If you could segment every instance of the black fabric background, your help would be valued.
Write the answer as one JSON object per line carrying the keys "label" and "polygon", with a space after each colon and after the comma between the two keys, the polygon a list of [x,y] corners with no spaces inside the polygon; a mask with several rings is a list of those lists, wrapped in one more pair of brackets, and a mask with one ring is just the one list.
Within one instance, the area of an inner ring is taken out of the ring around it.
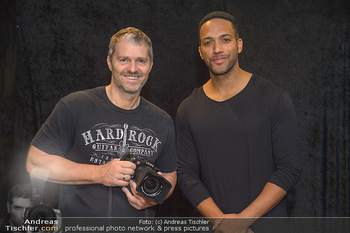
{"label": "black fabric background", "polygon": [[[348,0],[250,0],[246,1],[230,0],[173,0],[169,1],[155,0],[131,0],[127,1],[109,0],[100,1],[94,0],[3,0],[0,4],[1,33],[0,40],[0,180],[0,217],[6,214],[6,195],[9,188],[18,183],[28,181],[25,166],[26,151],[33,136],[51,112],[59,98],[75,91],[109,84],[110,74],[106,62],[109,38],[120,29],[129,26],[134,26],[144,31],[152,40],[155,54],[154,65],[150,78],[143,91],[143,96],[165,110],[174,118],[179,104],[196,87],[208,80],[208,71],[197,53],[198,39],[197,24],[202,17],[213,10],[224,10],[234,15],[240,21],[240,32],[245,47],[240,57],[240,64],[242,68],[272,81],[287,90],[293,98],[299,118],[303,152],[302,156],[303,176],[300,182],[288,196],[292,216],[350,216],[350,183],[349,178],[350,148],[350,79],[349,75],[350,57],[350,9]],[[159,207],[159,216],[194,216],[193,209],[176,188],[172,197]],[[58,185],[46,184],[46,201],[53,205],[57,205]]]}

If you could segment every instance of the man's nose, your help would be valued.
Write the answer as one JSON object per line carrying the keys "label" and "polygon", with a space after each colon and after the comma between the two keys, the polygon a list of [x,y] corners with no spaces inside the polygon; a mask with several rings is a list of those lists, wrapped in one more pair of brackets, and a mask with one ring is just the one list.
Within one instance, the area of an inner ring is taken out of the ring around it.
{"label": "man's nose", "polygon": [[214,53],[219,53],[223,52],[223,48],[221,44],[219,42],[215,42],[213,47]]}
{"label": "man's nose", "polygon": [[24,216],[26,211],[26,208],[22,208],[21,211],[21,215],[20,213],[21,220],[24,220]]}
{"label": "man's nose", "polygon": [[138,68],[137,69],[137,65],[135,61],[131,61],[129,64],[129,67],[128,68],[131,73],[132,73],[136,72]]}

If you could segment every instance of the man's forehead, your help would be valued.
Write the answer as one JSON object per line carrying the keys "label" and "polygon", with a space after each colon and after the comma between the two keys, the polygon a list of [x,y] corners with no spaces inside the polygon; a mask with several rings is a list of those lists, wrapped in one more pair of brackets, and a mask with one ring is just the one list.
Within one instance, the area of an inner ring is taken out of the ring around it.
{"label": "man's forehead", "polygon": [[13,205],[22,206],[27,206],[32,204],[31,201],[31,199],[29,198],[17,197],[13,197],[12,199],[12,203]]}
{"label": "man's forehead", "polygon": [[211,36],[220,36],[225,34],[234,36],[235,34],[235,32],[232,25],[232,22],[229,21],[224,19],[218,18],[213,18],[204,23],[200,29],[200,36],[202,40],[203,38],[203,37],[208,35]]}
{"label": "man's forehead", "polygon": [[148,45],[144,42],[137,42],[125,40],[122,40],[117,42],[114,49],[115,51],[115,56],[122,56],[127,54],[134,53],[143,54],[148,57],[149,56],[148,51]]}
{"label": "man's forehead", "polygon": [[125,46],[125,45],[129,46],[142,47],[146,47],[148,50],[148,44],[146,42],[142,41],[138,41],[130,39],[129,40],[127,39],[121,39],[116,42],[116,46],[120,45]]}

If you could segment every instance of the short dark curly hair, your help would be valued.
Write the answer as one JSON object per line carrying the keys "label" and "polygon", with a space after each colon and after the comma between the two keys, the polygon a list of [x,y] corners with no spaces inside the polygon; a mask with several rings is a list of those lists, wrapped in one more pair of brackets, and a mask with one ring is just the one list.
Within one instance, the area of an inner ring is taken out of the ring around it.
{"label": "short dark curly hair", "polygon": [[17,184],[9,190],[7,200],[8,203],[11,204],[13,203],[13,198],[32,198],[32,188],[30,184]]}
{"label": "short dark curly hair", "polygon": [[200,39],[200,30],[203,25],[203,24],[212,19],[217,19],[215,18],[222,19],[232,22],[232,28],[234,29],[235,33],[236,39],[240,39],[239,38],[238,24],[235,18],[230,14],[226,12],[219,11],[215,11],[213,12],[212,12],[203,17],[201,21],[200,20],[198,29],[199,41],[199,45],[201,44]]}

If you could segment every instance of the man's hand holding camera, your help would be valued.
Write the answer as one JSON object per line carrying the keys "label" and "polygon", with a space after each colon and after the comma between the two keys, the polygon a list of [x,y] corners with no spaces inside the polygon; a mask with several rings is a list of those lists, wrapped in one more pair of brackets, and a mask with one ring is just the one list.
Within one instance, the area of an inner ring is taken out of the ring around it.
{"label": "man's hand holding camera", "polygon": [[[103,170],[98,174],[102,174],[101,179],[101,184],[108,186],[118,186],[122,187],[123,192],[125,193],[131,206],[138,210],[140,210],[156,205],[157,203],[153,201],[147,199],[140,193],[136,191],[136,187],[137,187],[136,183],[132,180],[132,176],[133,176],[135,172],[136,166],[135,164],[129,161],[120,161],[120,159],[115,159],[100,167]],[[131,193],[126,186],[130,185]]]}
{"label": "man's hand holding camera", "polygon": [[[125,187],[121,188],[126,195],[131,206],[138,210],[141,210],[155,205],[164,201],[171,192],[173,188],[171,182],[164,177],[162,175],[158,168],[156,168],[152,162],[139,158],[129,153],[125,153],[120,159],[121,162],[125,161],[133,163],[136,167],[130,181],[130,190]],[[168,175],[171,178],[174,174]]]}
{"label": "man's hand holding camera", "polygon": [[122,189],[123,191],[126,195],[131,206],[138,210],[140,210],[156,205],[157,203],[153,201],[149,200],[142,195],[142,194],[137,191],[136,190],[137,186],[135,182],[132,180],[130,180],[130,183],[131,193],[127,187],[123,187]]}
{"label": "man's hand holding camera", "polygon": [[[131,206],[138,210],[142,210],[162,202],[167,196],[172,187],[171,183],[167,179],[162,176],[161,172],[150,162],[138,159],[138,158],[130,154],[126,154],[119,159],[115,159],[103,165],[99,166],[99,170],[97,171],[100,177],[98,179],[101,184],[111,187],[117,186],[122,187],[122,190],[125,194]],[[126,187],[130,184],[130,190]]]}
{"label": "man's hand holding camera", "polygon": [[99,166],[98,166],[101,170],[96,172],[100,177],[100,183],[106,186],[110,187],[119,186],[123,187],[124,186],[128,186],[132,176],[135,172],[136,166],[134,163],[127,161],[120,161],[120,159],[113,159],[113,160],[103,165]]}

